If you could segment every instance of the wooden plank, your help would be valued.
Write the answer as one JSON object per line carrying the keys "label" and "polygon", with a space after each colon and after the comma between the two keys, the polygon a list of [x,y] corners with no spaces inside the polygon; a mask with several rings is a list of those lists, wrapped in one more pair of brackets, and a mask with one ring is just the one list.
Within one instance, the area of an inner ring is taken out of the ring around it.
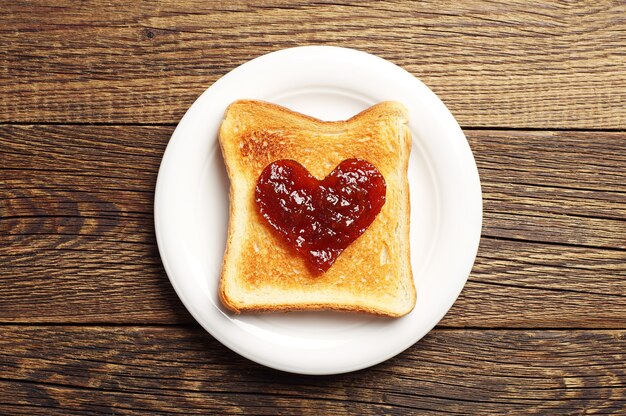
{"label": "wooden plank", "polygon": [[[625,248],[626,216],[626,132],[560,132],[472,131],[467,132],[480,171],[485,205],[484,235],[494,237],[528,239],[544,242],[595,246],[607,248]],[[153,192],[160,159],[173,127],[115,126],[22,126],[0,125],[0,153],[2,157],[1,188],[10,198],[4,197],[5,216],[24,217],[31,220],[38,215],[56,216],[109,216],[119,214],[151,217]]]}
{"label": "wooden plank", "polygon": [[[183,323],[191,321],[164,274],[154,239],[152,212],[153,190],[160,159],[172,127],[112,126],[6,126],[0,126],[0,272],[4,302],[0,302],[0,322],[70,322]],[[481,174],[485,205],[483,236],[476,264],[466,289],[441,325],[462,326],[623,328],[626,322],[626,252],[623,240],[626,233],[626,170],[622,168],[626,133],[468,131]]]}
{"label": "wooden plank", "polygon": [[505,240],[483,237],[477,258],[468,282],[454,305],[439,325],[457,327],[477,327],[566,328],[624,328],[626,323],[626,291],[623,286],[626,281],[626,252]]}
{"label": "wooden plank", "polygon": [[328,377],[301,376],[270,370],[240,357],[228,350],[197,327],[26,327],[0,327],[0,389],[5,393],[0,401],[0,412],[11,414],[63,414],[83,412],[115,413],[158,412],[192,414],[385,414],[430,413],[473,414],[575,414],[581,413],[620,414],[626,411],[626,373],[625,369],[626,331],[578,331],[434,330],[421,341],[393,359],[367,370]]}
{"label": "wooden plank", "polygon": [[584,132],[519,132],[469,131],[467,134],[478,165],[482,184],[485,214],[483,234],[495,237],[525,239],[546,242],[626,249],[626,137],[626,133]]}
{"label": "wooden plank", "polygon": [[432,88],[445,102],[464,126],[603,129],[626,129],[626,23],[624,2],[529,2],[520,0],[453,2],[319,2],[271,0],[260,2],[224,1],[211,2],[187,0],[152,3],[115,2],[9,2],[0,15],[0,121],[43,122],[175,123],[199,94],[226,72],[259,55],[286,47],[313,44],[348,46],[374,53],[406,68]]}

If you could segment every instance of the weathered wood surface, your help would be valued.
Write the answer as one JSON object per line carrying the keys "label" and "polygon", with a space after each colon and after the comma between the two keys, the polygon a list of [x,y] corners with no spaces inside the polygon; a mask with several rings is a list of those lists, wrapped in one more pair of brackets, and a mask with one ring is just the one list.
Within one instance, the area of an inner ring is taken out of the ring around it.
{"label": "weathered wood surface", "polygon": [[[0,125],[0,193],[0,265],[3,301],[0,305],[0,322],[147,323],[184,323],[191,322],[162,270],[153,232],[153,192],[160,158],[173,128],[164,126],[26,126]],[[468,285],[442,325],[482,327],[531,327],[624,328],[626,318],[626,133],[483,131],[467,131],[481,174],[485,209],[483,235],[479,255]]]}
{"label": "weathered wood surface", "polygon": [[[0,414],[376,414],[626,414],[626,48],[626,3],[617,1],[560,2],[510,1],[424,2],[262,1],[46,2],[6,2],[0,14]],[[332,377],[297,376],[270,370],[237,356],[197,326],[177,298],[161,266],[154,236],[152,216],[154,189],[160,159],[176,123],[195,98],[219,77],[253,57],[282,48],[310,44],[356,47],[391,60],[418,76],[444,100],[466,131],[480,171],[484,203],[483,235],[475,267],[459,299],[437,328],[401,355],[370,369]]]}
{"label": "weathered wood surface", "polygon": [[545,2],[516,0],[453,2],[360,2],[326,1],[316,2],[277,0],[258,2],[232,1],[175,1],[143,2],[112,1],[48,2],[7,2],[0,15],[0,121],[41,122],[175,123],[199,94],[222,75],[255,56],[283,48],[309,44],[337,45],[358,48],[381,56],[405,68],[424,81],[444,100],[463,126],[605,129],[626,129],[626,5],[619,1]]}
{"label": "weathered wood surface", "polygon": [[330,377],[295,376],[264,368],[232,353],[197,327],[90,327],[0,326],[0,407],[2,414],[80,414],[84,412],[126,414],[150,411],[183,414],[278,414],[310,415],[329,414],[397,415],[416,414],[626,414],[626,330],[589,331],[434,330],[420,342],[393,359],[367,370]]}

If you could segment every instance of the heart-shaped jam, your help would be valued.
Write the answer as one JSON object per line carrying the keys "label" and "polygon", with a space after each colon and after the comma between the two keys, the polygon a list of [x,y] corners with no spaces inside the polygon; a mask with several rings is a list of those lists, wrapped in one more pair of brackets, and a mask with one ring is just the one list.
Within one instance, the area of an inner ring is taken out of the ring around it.
{"label": "heart-shaped jam", "polygon": [[259,212],[277,234],[307,260],[311,269],[319,273],[327,271],[343,251],[366,230],[380,211],[385,202],[386,186],[384,178],[375,166],[365,160],[357,159],[347,159],[342,162],[324,179],[320,181],[311,175],[307,169],[294,160],[278,160],[268,165],[262,172],[257,182],[255,198]]}

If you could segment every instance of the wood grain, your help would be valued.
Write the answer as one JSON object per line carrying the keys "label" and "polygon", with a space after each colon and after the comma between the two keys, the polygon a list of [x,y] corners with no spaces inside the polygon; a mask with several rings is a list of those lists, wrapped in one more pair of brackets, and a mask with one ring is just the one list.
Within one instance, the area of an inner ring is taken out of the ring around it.
{"label": "wood grain", "polygon": [[238,1],[169,1],[156,3],[115,1],[103,2],[9,2],[0,17],[0,121],[41,122],[175,123],[200,93],[229,70],[261,54],[288,47],[317,44],[353,47],[377,54],[407,69],[431,87],[445,102],[464,126],[531,128],[626,129],[626,5],[620,1],[546,2],[513,0],[454,2],[361,2],[323,1],[317,2],[274,0],[253,3]]}
{"label": "wood grain", "polygon": [[[1,6],[0,27],[0,414],[57,415],[122,414],[290,414],[299,415],[514,414],[626,414],[626,66],[626,4],[622,1],[548,2],[513,0],[449,2],[264,0],[260,2],[184,0],[152,2],[13,1]],[[236,355],[198,327],[175,294],[162,267],[153,230],[154,185],[161,157],[176,123],[199,94],[228,71],[261,54],[289,47],[314,44],[345,46],[371,52],[402,66],[435,90],[465,128],[481,174],[484,208],[483,233],[474,269],[459,299],[437,328],[405,352],[368,370],[328,377],[297,376],[268,369]]]}
{"label": "wood grain", "polygon": [[525,414],[621,414],[626,412],[626,370],[623,365],[626,347],[626,331],[554,331],[436,330],[395,358],[365,371],[326,377],[298,376],[267,369],[240,357],[223,347],[200,328],[146,327],[11,327],[0,327],[0,389],[5,393],[0,401],[0,412],[9,414],[75,414],[82,412],[127,414],[150,411],[187,414],[291,414],[306,415],[331,414]]}
{"label": "wood grain", "polygon": [[543,242],[626,249],[626,133],[550,132],[509,132],[469,131],[468,135],[480,172],[484,203],[484,235],[506,238],[529,239]]}
{"label": "wood grain", "polygon": [[[173,128],[164,126],[24,126],[0,125],[0,260],[0,274],[4,302],[0,302],[0,322],[131,323],[187,323],[191,320],[170,286],[161,265],[154,238],[152,214],[153,191],[160,158]],[[624,328],[626,320],[626,133],[490,131],[467,131],[481,174],[485,210],[483,232],[478,258],[467,287],[441,325],[480,327],[525,327]]]}

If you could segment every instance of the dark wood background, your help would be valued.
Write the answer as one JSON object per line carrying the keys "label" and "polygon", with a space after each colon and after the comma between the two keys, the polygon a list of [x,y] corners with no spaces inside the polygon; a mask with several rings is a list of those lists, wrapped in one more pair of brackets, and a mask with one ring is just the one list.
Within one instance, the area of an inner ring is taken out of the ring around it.
{"label": "dark wood background", "polygon": [[[5,2],[0,13],[0,414],[174,413],[187,414],[581,414],[626,414],[626,5],[623,1],[537,2],[518,1],[412,2],[264,1],[260,2],[179,0],[170,2],[86,1]],[[153,192],[161,156],[175,125],[196,97],[218,78],[249,59],[277,49],[310,44],[349,46],[377,54],[409,70],[437,93],[456,116],[470,141],[480,172],[484,195],[484,226],[478,258],[468,282],[458,301],[436,329],[401,355],[375,367],[353,373],[327,377],[298,376],[268,369],[235,355],[199,328],[178,300],[162,268],[153,233]]]}

